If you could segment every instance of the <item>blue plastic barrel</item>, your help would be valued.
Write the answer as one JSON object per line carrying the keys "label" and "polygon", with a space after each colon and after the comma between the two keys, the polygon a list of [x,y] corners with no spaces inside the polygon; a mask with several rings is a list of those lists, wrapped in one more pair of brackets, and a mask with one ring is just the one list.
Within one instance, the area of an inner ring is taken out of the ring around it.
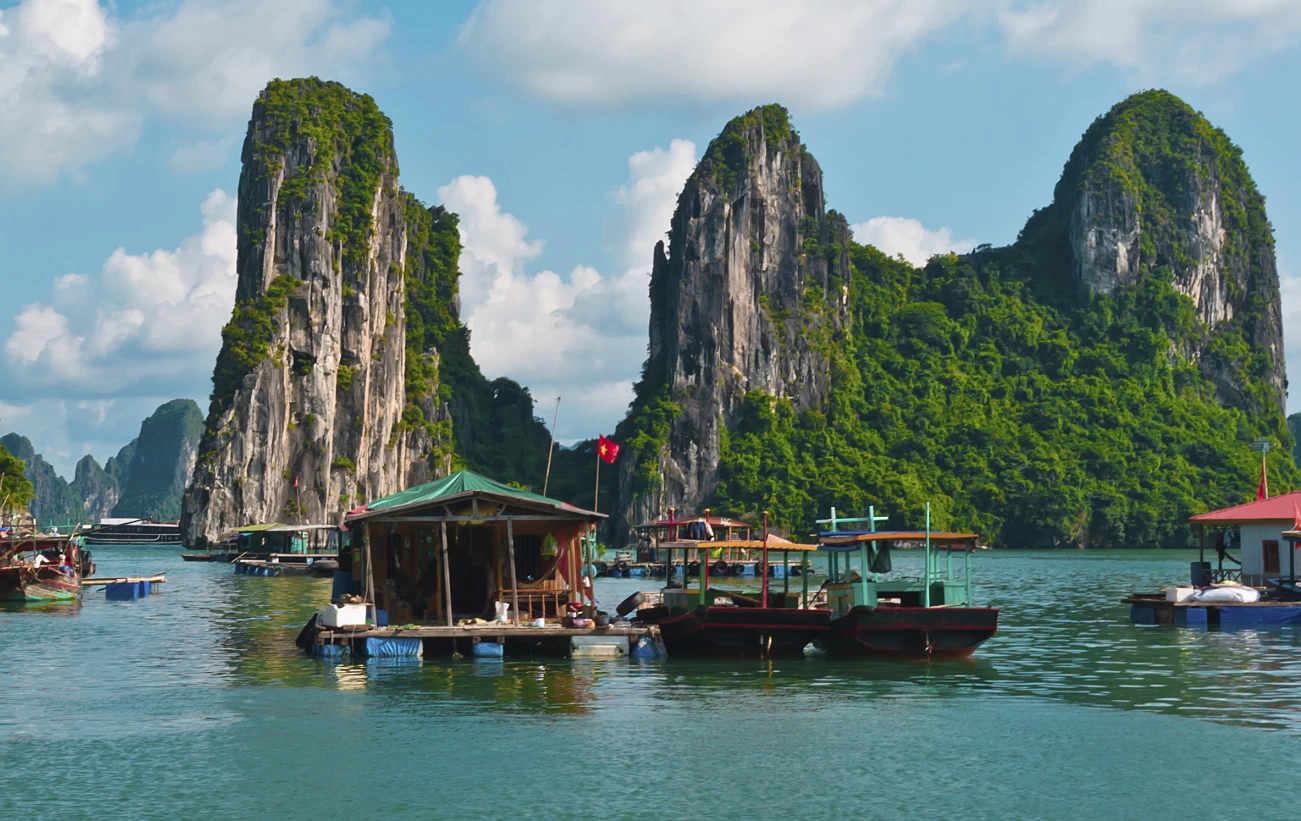
{"label": "blue plastic barrel", "polygon": [[630,648],[630,657],[636,659],[654,659],[657,654],[653,643],[647,637],[643,636],[637,638]]}
{"label": "blue plastic barrel", "polygon": [[472,656],[476,658],[494,658],[499,659],[504,657],[504,649],[502,644],[496,642],[480,641],[473,644],[471,650]]}

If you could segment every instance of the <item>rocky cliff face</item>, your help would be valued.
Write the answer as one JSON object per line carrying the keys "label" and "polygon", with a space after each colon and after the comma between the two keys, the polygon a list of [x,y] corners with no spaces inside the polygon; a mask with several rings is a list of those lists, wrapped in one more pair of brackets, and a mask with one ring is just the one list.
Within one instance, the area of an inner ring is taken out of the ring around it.
{"label": "rocky cliff face", "polygon": [[[1271,235],[1262,197],[1252,181],[1238,148],[1194,110],[1166,91],[1151,91],[1131,96],[1096,121],[1076,148],[1057,187],[1054,205],[1066,219],[1073,270],[1080,293],[1116,294],[1118,290],[1157,277],[1191,299],[1207,333],[1180,353],[1194,361],[1215,385],[1220,402],[1237,407],[1271,405],[1282,413],[1286,391],[1278,279]],[[1241,339],[1266,362],[1264,374],[1246,373],[1242,357],[1229,352],[1233,339]],[[1268,386],[1255,397],[1249,383],[1262,377]]]}
{"label": "rocky cliff face", "polygon": [[627,524],[659,513],[668,505],[694,512],[717,485],[722,429],[731,424],[748,391],[791,399],[797,409],[818,408],[831,390],[830,348],[848,323],[849,235],[846,220],[825,208],[821,169],[790,126],[785,109],[776,105],[758,108],[730,122],[712,143],[679,197],[666,249],[662,242],[655,247],[650,287],[649,355],[631,416],[618,431],[632,452],[621,463],[614,510]]}
{"label": "rocky cliff face", "polygon": [[58,475],[53,466],[38,454],[27,437],[12,432],[0,438],[0,443],[14,456],[22,460],[26,465],[25,476],[33,485],[33,497],[28,506],[29,513],[36,518],[39,525],[43,526],[47,523],[66,526],[80,521],[81,509],[80,500],[62,477]]}
{"label": "rocky cliff face", "polygon": [[117,480],[106,472],[91,455],[86,455],[75,466],[74,478],[69,487],[80,499],[84,522],[94,523],[111,514],[120,497],[120,487]]}
{"label": "rocky cliff face", "polygon": [[[142,423],[139,437],[132,443],[129,463],[118,501],[112,508],[114,517],[152,517],[161,521],[174,521],[180,516],[182,496],[188,484],[195,464],[198,446],[204,430],[203,416],[195,402],[188,399],[176,399],[162,405]],[[101,471],[107,479],[107,472]]]}
{"label": "rocky cliff face", "polygon": [[[446,471],[445,418],[438,397],[436,353],[408,336],[407,277],[421,277],[426,250],[408,222],[424,209],[400,188],[391,125],[369,96],[358,95],[337,84],[311,79],[271,83],[256,102],[244,145],[239,186],[237,301],[214,372],[214,391],[194,476],[183,503],[182,524],[186,544],[201,546],[249,520],[337,521],[348,508]],[[408,371],[417,366],[423,377],[417,392],[407,391]],[[428,230],[423,242],[432,242],[442,234]]]}

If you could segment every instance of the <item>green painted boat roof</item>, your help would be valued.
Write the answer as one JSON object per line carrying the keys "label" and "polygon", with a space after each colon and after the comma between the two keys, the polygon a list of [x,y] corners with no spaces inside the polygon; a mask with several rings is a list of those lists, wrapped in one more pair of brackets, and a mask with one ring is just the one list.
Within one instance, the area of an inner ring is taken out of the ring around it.
{"label": "green painted boat roof", "polygon": [[274,522],[262,523],[251,524],[235,528],[236,532],[243,533],[261,532],[280,527],[280,523]]}
{"label": "green painted boat roof", "polygon": [[502,483],[468,470],[462,470],[445,477],[392,494],[370,502],[358,516],[363,516],[367,513],[411,506],[477,493],[484,493],[550,507],[563,511],[593,517],[604,517],[604,515],[577,507],[568,503],[523,489]]}

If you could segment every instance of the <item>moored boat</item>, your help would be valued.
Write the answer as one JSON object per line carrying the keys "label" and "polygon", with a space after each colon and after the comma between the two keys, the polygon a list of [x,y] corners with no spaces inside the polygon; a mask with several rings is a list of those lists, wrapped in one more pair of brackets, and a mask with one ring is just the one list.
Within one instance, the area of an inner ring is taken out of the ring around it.
{"label": "moored boat", "polygon": [[158,522],[150,518],[105,518],[84,534],[86,544],[93,545],[176,545],[181,543],[179,522]]}
{"label": "moored boat", "polygon": [[314,575],[329,577],[338,569],[338,556],[345,532],[335,525],[316,524],[284,525],[276,523],[246,525],[234,534],[234,540],[241,551],[232,558],[236,574],[257,576]]}
{"label": "moored boat", "polygon": [[[768,534],[765,514],[764,537],[759,540],[687,540],[659,543],[658,549],[666,551],[665,563],[668,586],[664,589],[659,606],[638,610],[637,620],[658,626],[668,657],[785,658],[802,656],[807,646],[828,631],[832,616],[829,610],[807,608],[807,559],[801,560],[803,593],[789,591],[789,552],[808,553],[814,546],[793,543]],[[733,549],[760,551],[763,571],[760,591],[724,588],[710,585],[711,558]],[[769,549],[780,550],[784,553],[781,591],[771,590],[768,570]],[[674,552],[682,550],[683,587],[673,587]],[[698,588],[687,587],[693,550],[699,567],[700,581]]]}
{"label": "moored boat", "polygon": [[78,537],[58,536],[9,537],[0,543],[0,601],[28,603],[70,601],[81,597],[84,565],[89,565],[89,558],[82,555]]}
{"label": "moored boat", "polygon": [[[977,541],[977,534],[930,531],[929,506],[925,531],[876,531],[874,511],[866,520],[837,520],[832,509],[831,530],[818,533],[818,550],[828,553],[831,575],[824,588],[833,618],[826,633],[817,642],[830,656],[924,658],[969,656],[997,631],[998,608],[973,606],[970,560]],[[890,553],[893,546],[903,543],[921,543],[924,551],[924,571],[921,579],[885,578],[893,570]],[[849,521],[869,521],[873,527],[864,531],[839,531],[835,525]],[[954,577],[953,552],[959,552],[965,568],[962,578]],[[860,573],[854,573],[849,565],[856,555],[860,561]]]}

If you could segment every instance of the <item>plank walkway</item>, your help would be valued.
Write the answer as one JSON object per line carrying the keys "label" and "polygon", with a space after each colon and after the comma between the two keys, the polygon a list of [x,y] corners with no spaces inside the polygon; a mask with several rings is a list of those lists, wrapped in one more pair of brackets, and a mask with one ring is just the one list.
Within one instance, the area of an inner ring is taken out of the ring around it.
{"label": "plank walkway", "polygon": [[128,584],[148,581],[152,584],[162,584],[167,582],[165,574],[157,574],[152,576],[128,577],[101,577],[82,579],[83,586],[96,586],[114,584]]}
{"label": "plank walkway", "polygon": [[525,639],[563,637],[629,637],[656,636],[659,632],[658,626],[614,626],[602,628],[569,628],[561,626],[532,627],[525,625],[516,626],[512,624],[480,624],[476,625],[446,626],[424,625],[412,628],[392,627],[352,629],[321,628],[317,638],[317,643],[332,643],[332,641],[359,638],[506,638]]}

